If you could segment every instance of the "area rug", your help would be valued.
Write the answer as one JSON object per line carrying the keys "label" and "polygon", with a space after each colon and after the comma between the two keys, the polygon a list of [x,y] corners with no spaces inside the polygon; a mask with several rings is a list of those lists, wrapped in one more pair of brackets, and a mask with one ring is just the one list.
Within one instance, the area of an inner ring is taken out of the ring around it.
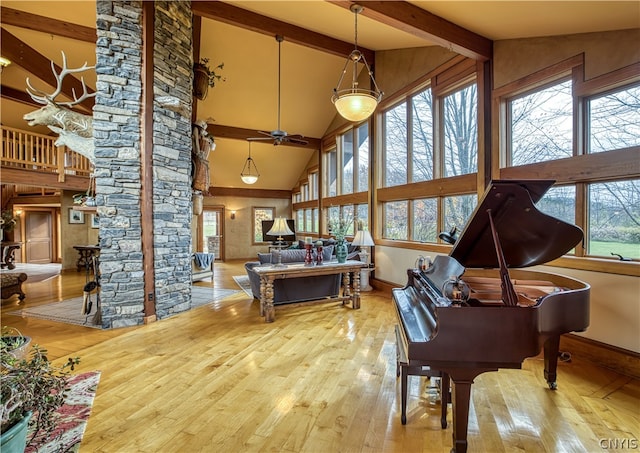
{"label": "area rug", "polygon": [[233,276],[234,281],[237,283],[248,296],[253,298],[253,294],[251,288],[249,278],[247,275],[243,275],[239,276]]}
{"label": "area rug", "polygon": [[6,268],[2,269],[2,273],[25,273],[28,277],[25,283],[34,283],[44,281],[57,276],[60,275],[61,268],[61,264],[52,263],[50,264],[34,264],[16,263],[14,269],[10,270]]}
{"label": "area rug", "polygon": [[[102,329],[101,325],[92,323],[95,314],[96,300],[96,295],[92,293],[91,298],[93,302],[93,311],[88,315],[81,315],[81,309],[83,301],[82,296],[69,299],[59,302],[8,312],[7,314],[11,315],[49,320],[93,328]],[[214,304],[214,308],[218,308],[222,300],[239,293],[239,290],[231,289],[221,289],[208,287],[192,286],[192,308],[194,308],[208,304]]]}
{"label": "area rug", "polygon": [[40,448],[36,449],[34,445],[27,446],[25,453],[78,452],[87,424],[101,374],[98,370],[70,377],[70,389],[65,399],[65,403],[57,411],[59,418],[56,428],[43,443],[38,442]]}

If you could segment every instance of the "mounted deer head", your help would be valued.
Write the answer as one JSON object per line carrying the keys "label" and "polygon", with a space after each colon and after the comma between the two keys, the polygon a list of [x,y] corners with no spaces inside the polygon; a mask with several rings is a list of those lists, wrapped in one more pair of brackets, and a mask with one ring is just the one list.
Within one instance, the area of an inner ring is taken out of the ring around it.
{"label": "mounted deer head", "polygon": [[65,146],[75,152],[84,156],[95,166],[94,141],[92,137],[90,138],[80,136],[73,132],[65,130],[56,126],[48,125],[47,127],[60,136],[58,138],[54,143],[57,147]]}
{"label": "mounted deer head", "polygon": [[60,126],[66,131],[75,133],[80,136],[88,138],[93,136],[92,116],[73,111],[68,108],[78,104],[88,98],[96,95],[98,93],[89,93],[83,78],[81,80],[83,91],[82,95],[78,98],[74,90],[72,90],[74,101],[64,102],[56,102],[55,99],[62,91],[62,82],[65,76],[69,74],[82,72],[96,67],[87,65],[86,61],[82,67],[74,69],[67,68],[66,54],[62,51],[63,66],[59,73],[56,72],[54,62],[51,62],[51,68],[57,82],[57,86],[53,93],[49,94],[34,88],[31,84],[29,78],[26,79],[28,93],[35,102],[44,105],[44,107],[28,113],[23,116],[30,126],[40,125],[53,126]]}

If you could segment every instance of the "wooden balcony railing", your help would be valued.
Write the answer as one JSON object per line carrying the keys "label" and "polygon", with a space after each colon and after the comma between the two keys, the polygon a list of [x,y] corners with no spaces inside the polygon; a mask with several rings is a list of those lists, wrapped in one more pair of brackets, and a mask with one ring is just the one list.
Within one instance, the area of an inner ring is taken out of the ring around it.
{"label": "wooden balcony railing", "polygon": [[2,146],[0,160],[0,165],[4,167],[23,169],[36,172],[57,174],[59,182],[65,182],[65,175],[90,176],[92,170],[92,166],[87,158],[65,147],[56,147],[54,144],[56,137],[27,132],[17,129],[1,126]]}

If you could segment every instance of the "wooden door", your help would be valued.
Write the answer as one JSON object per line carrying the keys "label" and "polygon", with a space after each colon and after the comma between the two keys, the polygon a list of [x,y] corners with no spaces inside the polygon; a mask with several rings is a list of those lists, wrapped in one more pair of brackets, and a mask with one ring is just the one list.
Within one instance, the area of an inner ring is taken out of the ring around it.
{"label": "wooden door", "polygon": [[52,239],[52,215],[50,211],[35,211],[29,210],[25,212],[25,224],[26,262],[33,264],[44,264],[51,263],[53,254]]}

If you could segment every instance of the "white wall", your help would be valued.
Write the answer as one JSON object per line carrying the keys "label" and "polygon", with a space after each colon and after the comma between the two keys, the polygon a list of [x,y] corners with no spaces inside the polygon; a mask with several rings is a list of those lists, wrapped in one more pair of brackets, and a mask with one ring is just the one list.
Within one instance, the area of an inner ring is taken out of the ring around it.
{"label": "white wall", "polygon": [[[541,271],[563,275],[588,283],[591,287],[590,302],[590,326],[585,332],[577,334],[587,338],[628,350],[640,353],[640,278],[636,277],[553,267],[549,266],[538,266],[531,268]],[[424,254],[414,250],[377,246],[375,250],[375,278],[403,287],[407,282],[407,269],[413,267],[418,256]],[[431,253],[432,259],[436,255]]]}

